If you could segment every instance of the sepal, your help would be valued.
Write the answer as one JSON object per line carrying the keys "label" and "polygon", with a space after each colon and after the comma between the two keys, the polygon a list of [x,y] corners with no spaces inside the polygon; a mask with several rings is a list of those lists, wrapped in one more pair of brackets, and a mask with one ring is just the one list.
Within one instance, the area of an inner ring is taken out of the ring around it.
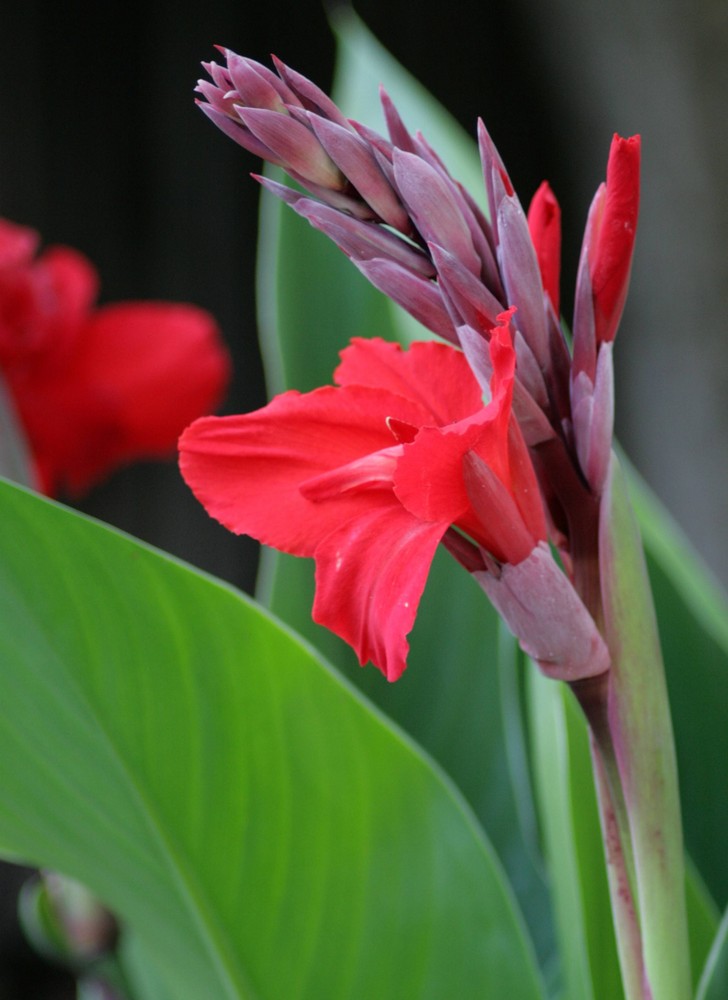
{"label": "sepal", "polygon": [[534,659],[544,674],[550,678],[573,682],[604,673],[610,666],[609,653],[593,619],[565,574],[556,563],[546,543],[541,541],[524,560],[516,565],[508,564],[473,574],[518,641],[524,652]]}

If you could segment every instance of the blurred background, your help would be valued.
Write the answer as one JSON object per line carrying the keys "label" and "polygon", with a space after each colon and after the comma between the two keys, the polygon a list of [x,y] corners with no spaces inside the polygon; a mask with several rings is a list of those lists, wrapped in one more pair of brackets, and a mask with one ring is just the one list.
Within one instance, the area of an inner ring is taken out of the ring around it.
{"label": "blurred background", "polygon": [[[447,5],[428,0],[358,0],[354,8],[389,50],[474,134],[476,116],[483,116],[525,205],[543,178],[548,178],[562,205],[564,230],[563,301],[567,318],[584,220],[594,189],[603,178],[612,132],[643,134],[642,207],[631,289],[617,348],[617,431],[624,448],[718,576],[728,584],[728,78],[728,2],[721,0],[556,0],[476,0]],[[191,301],[216,315],[235,360],[235,379],[225,405],[227,413],[252,409],[266,401],[256,336],[254,281],[258,188],[246,175],[260,164],[212,127],[194,105],[192,89],[216,42],[265,62],[272,51],[326,89],[330,83],[335,51],[323,4],[313,0],[261,5],[238,0],[112,2],[28,0],[5,8],[0,43],[0,215],[39,230],[45,243],[66,243],[86,253],[100,270],[102,302],[141,298]],[[252,542],[234,538],[204,515],[171,462],[127,468],[77,506],[248,590],[254,583],[256,552]],[[69,982],[24,952],[9,915],[3,914],[0,945],[0,1000],[44,1000],[74,996]],[[409,126],[427,131],[427,122],[408,122]],[[15,907],[9,885],[6,910]]]}

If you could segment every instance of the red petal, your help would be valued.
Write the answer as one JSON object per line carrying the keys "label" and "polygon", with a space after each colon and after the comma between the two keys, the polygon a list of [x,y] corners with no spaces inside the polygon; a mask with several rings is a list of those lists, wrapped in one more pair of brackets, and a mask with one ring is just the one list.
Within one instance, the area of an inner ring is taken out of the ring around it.
{"label": "red petal", "polygon": [[501,481],[475,452],[468,452],[463,459],[463,476],[475,519],[475,530],[469,530],[469,525],[463,522],[460,526],[474,537],[484,549],[502,563],[518,563],[528,556],[537,541],[530,532],[513,498]]}
{"label": "red petal", "polygon": [[227,381],[229,363],[211,315],[192,306],[157,303],[129,303],[106,307],[93,314],[79,333],[72,355],[54,366],[45,365],[43,372],[27,384],[19,406],[34,451],[52,490],[62,481],[75,490],[85,489],[121,463],[142,457],[159,457],[173,452],[179,432],[193,419],[215,407]]}
{"label": "red petal", "polygon": [[371,660],[391,682],[396,680],[405,669],[409,645],[406,638],[412,627],[435,550],[448,526],[444,523],[423,523],[404,510],[389,491],[377,490],[367,494],[367,506],[325,538],[316,550],[316,595],[313,614],[315,620],[335,632],[354,648],[362,665]]}
{"label": "red petal", "polygon": [[321,539],[362,508],[366,510],[369,493],[335,495],[317,503],[304,496],[301,487],[317,477],[392,446],[395,442],[386,422],[389,415],[417,425],[423,417],[419,407],[391,394],[363,387],[353,386],[341,389],[325,387],[304,395],[292,391],[277,397],[266,407],[248,415],[198,420],[180,439],[180,464],[184,478],[211,515],[235,532],[248,534],[269,545],[299,555],[310,556]]}
{"label": "red petal", "polygon": [[548,183],[544,181],[535,193],[528,211],[528,224],[531,238],[535,248],[544,289],[548,294],[557,317],[559,316],[559,297],[561,242],[561,214],[559,205]]}
{"label": "red petal", "polygon": [[219,402],[229,376],[229,358],[222,345],[214,318],[202,309],[184,304],[142,302],[111,305],[98,310],[92,317],[85,332],[85,347],[78,366],[90,383],[96,380],[116,402],[117,414],[130,452],[165,453],[173,448],[182,429],[193,419],[214,409]]}
{"label": "red petal", "polygon": [[[523,468],[521,450],[517,446],[522,439],[513,435],[511,409],[515,357],[508,328],[512,309],[500,316],[501,324],[492,331],[490,346],[493,375],[491,379],[492,402],[468,418],[444,428],[423,428],[412,444],[405,445],[395,473],[395,493],[404,506],[415,516],[425,521],[455,524],[499,558],[506,558],[512,551],[505,538],[499,541],[499,531],[515,538],[512,523],[519,522],[520,533],[516,550],[521,556],[523,531],[521,505],[516,494],[536,484],[530,464]],[[508,524],[499,522],[498,511],[494,510],[492,519],[476,515],[465,482],[463,460],[470,451],[477,455],[498,480],[507,496],[509,514]],[[531,524],[527,522],[528,527],[529,551],[533,544],[530,533]],[[516,460],[516,467],[511,470],[511,452]]]}
{"label": "red petal", "polygon": [[396,496],[413,516],[424,521],[453,524],[465,516],[470,506],[463,479],[462,462],[464,454],[473,448],[480,434],[480,425],[463,422],[466,426],[454,425],[449,429],[423,428],[413,443],[403,446],[403,454],[397,463],[394,480]]}
{"label": "red petal", "polygon": [[31,261],[39,241],[39,236],[35,231],[25,226],[21,226],[4,219],[0,219],[0,269],[25,265]]}
{"label": "red petal", "polygon": [[512,418],[508,432],[508,456],[510,480],[510,490],[526,525],[534,540],[544,540],[547,536],[547,530],[542,495],[532,462],[519,424]]}
{"label": "red petal", "polygon": [[60,246],[49,247],[37,261],[47,272],[55,294],[55,308],[59,318],[65,326],[77,328],[86,318],[91,310],[98,294],[99,281],[95,268],[85,256],[74,249]]}
{"label": "red petal", "polygon": [[342,361],[334,374],[335,381],[341,386],[355,384],[385,389],[418,403],[427,410],[430,419],[421,419],[418,424],[432,423],[443,427],[471,415],[483,405],[481,390],[462,352],[450,346],[434,342],[415,342],[405,352],[400,345],[377,339],[354,338],[350,346],[341,352]]}

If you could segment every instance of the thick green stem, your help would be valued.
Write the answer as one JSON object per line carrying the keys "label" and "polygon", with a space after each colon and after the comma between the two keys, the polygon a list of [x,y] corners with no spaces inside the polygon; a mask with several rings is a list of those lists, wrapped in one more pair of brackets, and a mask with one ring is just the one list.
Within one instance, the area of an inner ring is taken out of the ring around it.
{"label": "thick green stem", "polygon": [[609,783],[618,782],[622,790],[634,859],[635,883],[646,977],[654,1000],[690,1000],[691,986],[684,886],[684,860],[676,759],[664,672],[651,595],[640,538],[619,464],[613,455],[608,485],[603,500],[599,549],[605,632],[612,661],[609,677],[607,721],[615,772]]}
{"label": "thick green stem", "polygon": [[603,839],[614,926],[623,985],[626,1000],[653,1000],[645,975],[640,925],[636,902],[635,876],[628,817],[610,734],[607,715],[608,676],[602,675],[571,686],[589,723],[593,770]]}

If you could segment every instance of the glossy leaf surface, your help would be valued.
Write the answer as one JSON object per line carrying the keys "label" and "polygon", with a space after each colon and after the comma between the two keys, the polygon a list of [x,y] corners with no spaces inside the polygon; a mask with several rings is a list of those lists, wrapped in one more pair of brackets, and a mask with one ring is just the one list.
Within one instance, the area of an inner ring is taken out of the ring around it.
{"label": "glossy leaf surface", "polygon": [[232,590],[96,523],[11,485],[1,484],[3,531],[0,541],[0,700],[4,708],[0,725],[0,850],[4,856],[51,867],[80,880],[129,923],[159,988],[180,1000],[219,998],[421,997],[507,995],[538,998],[540,990],[531,951],[497,863],[462,800],[401,733],[395,731],[316,658],[311,649]]}

